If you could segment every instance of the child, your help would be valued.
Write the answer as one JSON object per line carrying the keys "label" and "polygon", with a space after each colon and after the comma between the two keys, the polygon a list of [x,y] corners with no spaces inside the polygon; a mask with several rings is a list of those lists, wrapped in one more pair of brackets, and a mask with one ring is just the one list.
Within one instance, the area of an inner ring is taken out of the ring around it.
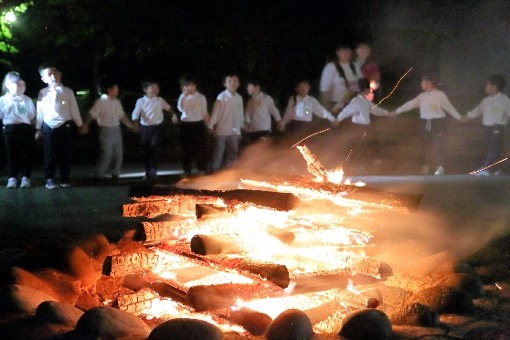
{"label": "child", "polygon": [[460,121],[462,117],[453,106],[448,99],[444,92],[437,89],[438,84],[438,80],[436,76],[429,74],[422,76],[421,87],[423,92],[413,99],[407,102],[401,106],[394,112],[391,115],[399,114],[419,107],[422,124],[421,128],[423,141],[424,163],[420,173],[424,175],[428,174],[429,168],[433,164],[436,168],[434,175],[444,175],[444,152],[445,146],[443,136],[445,132],[446,115],[445,111],[449,113],[451,116]]}
{"label": "child", "polygon": [[96,179],[100,180],[105,177],[107,171],[111,169],[111,175],[114,182],[118,181],[121,169],[123,156],[123,146],[120,122],[132,129],[133,125],[129,119],[125,114],[121,103],[118,98],[119,88],[116,82],[108,78],[101,80],[100,89],[102,94],[100,98],[96,100],[80,130],[81,135],[89,133],[89,126],[92,120],[96,120],[99,127],[99,135],[100,153],[96,168]]}
{"label": "child", "polygon": [[352,61],[352,50],[350,46],[341,43],[336,49],[336,58],[325,66],[321,74],[320,85],[321,102],[328,108],[337,107],[341,108],[347,104],[352,97],[354,91],[357,91],[357,80],[362,77],[357,71],[355,65]]}
{"label": "child", "polygon": [[48,86],[40,91],[37,102],[36,139],[42,138],[43,142],[44,162],[46,184],[46,188],[50,189],[54,189],[58,187],[55,178],[57,164],[60,168],[60,187],[70,187],[70,168],[72,147],[72,143],[75,136],[76,128],[82,126],[82,121],[75,96],[73,92],[70,88],[64,87],[61,83],[61,73],[55,65],[48,63],[40,66],[39,71],[42,81],[48,85]]}
{"label": "child", "polygon": [[262,92],[259,81],[254,79],[247,82],[247,91],[251,98],[247,101],[245,116],[245,122],[252,142],[259,140],[265,140],[270,136],[271,130],[271,115],[277,123],[281,121],[280,111],[276,107],[272,98],[268,95]]}
{"label": "child", "polygon": [[215,132],[215,146],[212,157],[212,172],[218,171],[223,166],[223,158],[225,157],[224,167],[228,168],[234,165],[238,157],[239,142],[241,138],[241,130],[243,126],[244,117],[243,100],[241,96],[236,92],[240,85],[239,76],[235,73],[228,73],[223,80],[223,84],[226,89],[218,95],[212,111],[211,117],[207,125],[210,130]]}
{"label": "child", "polygon": [[206,148],[207,144],[205,123],[209,120],[206,97],[197,90],[196,80],[194,76],[190,74],[184,74],[179,80],[182,92],[177,103],[177,107],[181,114],[180,134],[183,153],[183,169],[185,178],[191,176],[192,165],[192,161],[196,160],[199,175],[205,174],[207,167],[207,157]]}
{"label": "child", "polygon": [[145,179],[153,179],[157,178],[158,159],[158,149],[161,143],[161,136],[164,117],[163,110],[172,113],[172,122],[177,123],[178,119],[171,107],[164,99],[158,96],[159,92],[159,85],[156,81],[150,80],[146,80],[141,83],[145,96],[137,100],[131,117],[134,122],[135,129],[140,131],[142,146],[143,144],[145,171]]}
{"label": "child", "polygon": [[311,87],[308,80],[301,80],[297,82],[295,89],[296,94],[288,99],[288,103],[283,118],[278,125],[279,130],[283,132],[288,124],[294,139],[303,138],[309,133],[312,126],[312,115],[315,115],[321,118],[329,120],[332,124],[337,125],[335,117],[325,108],[321,105],[317,99],[308,94]]}
{"label": "child", "polygon": [[3,86],[5,94],[0,99],[0,117],[3,123],[3,132],[6,150],[8,180],[6,188],[16,188],[18,183],[18,175],[22,174],[20,188],[30,188],[31,184],[31,162],[33,146],[34,122],[36,114],[35,107],[32,101],[28,96],[24,95],[25,89],[25,84],[18,72],[10,72],[5,75],[3,82]]}
{"label": "child", "polygon": [[358,81],[358,85],[360,92],[351,101],[339,114],[336,119],[339,123],[346,118],[351,117],[352,124],[350,128],[351,142],[351,152],[348,161],[351,163],[358,157],[365,152],[370,154],[376,164],[381,162],[378,157],[378,139],[377,132],[371,126],[371,120],[370,115],[383,116],[389,116],[389,112],[386,110],[374,105],[368,98],[372,92],[369,79],[363,78]]}
{"label": "child", "polygon": [[510,112],[510,100],[506,95],[501,92],[506,85],[506,81],[503,75],[497,74],[493,74],[488,77],[485,86],[485,91],[488,96],[483,99],[481,103],[466,115],[463,120],[464,121],[482,116],[482,123],[484,127],[484,136],[485,134],[487,153],[484,162],[480,168],[481,170],[476,174],[483,175],[488,175],[492,174],[492,169],[488,169],[482,170],[486,167],[498,161],[501,157],[505,130],[509,120]]}
{"label": "child", "polygon": [[356,44],[355,53],[356,51],[356,59],[354,62],[358,74],[370,81],[370,86],[372,91],[367,98],[371,101],[374,101],[374,97],[377,98],[376,93],[379,94],[381,93],[380,83],[381,77],[380,70],[378,64],[370,60],[371,50],[371,46],[364,42],[360,42]]}

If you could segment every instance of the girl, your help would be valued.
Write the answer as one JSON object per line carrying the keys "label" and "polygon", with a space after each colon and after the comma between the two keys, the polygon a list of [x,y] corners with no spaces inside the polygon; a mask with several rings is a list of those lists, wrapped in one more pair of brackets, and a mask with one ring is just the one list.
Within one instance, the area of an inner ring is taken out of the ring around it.
{"label": "girl", "polygon": [[352,97],[354,92],[358,91],[357,82],[361,77],[352,61],[352,51],[350,47],[346,45],[339,45],[336,50],[336,59],[328,63],[323,69],[320,82],[320,87],[321,101],[326,107],[331,108],[335,106],[341,108],[347,104]]}
{"label": "girl", "polygon": [[423,92],[413,99],[400,106],[392,115],[399,114],[416,108],[420,108],[420,117],[422,121],[421,133],[422,137],[423,153],[424,162],[420,173],[424,175],[428,174],[430,166],[436,166],[435,175],[444,175],[444,151],[445,147],[443,138],[445,131],[446,116],[445,111],[459,121],[461,121],[462,117],[453,106],[448,99],[444,92],[437,89],[438,83],[438,79],[433,75],[427,74],[422,77],[421,86]]}
{"label": "girl", "polygon": [[25,89],[25,84],[18,72],[10,72],[5,75],[3,82],[3,89],[5,94],[0,98],[0,117],[3,122],[3,131],[5,144],[7,155],[7,173],[8,175],[7,188],[16,188],[18,184],[18,175],[22,174],[20,188],[29,188],[31,185],[31,161],[34,138],[34,122],[36,115],[35,107],[32,101],[28,96],[24,95]]}
{"label": "girl", "polygon": [[295,95],[290,97],[282,120],[277,124],[280,131],[285,130],[286,125],[289,124],[292,135],[296,138],[305,136],[310,132],[312,125],[312,115],[314,114],[321,118],[329,120],[333,124],[337,125],[335,118],[328,110],[321,105],[317,99],[308,94],[311,88],[309,80],[301,80],[297,82],[295,89]]}

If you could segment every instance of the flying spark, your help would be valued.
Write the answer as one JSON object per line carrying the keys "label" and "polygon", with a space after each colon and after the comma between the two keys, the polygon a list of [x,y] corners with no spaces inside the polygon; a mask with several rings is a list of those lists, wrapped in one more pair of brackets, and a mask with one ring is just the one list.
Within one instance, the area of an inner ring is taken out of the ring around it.
{"label": "flying spark", "polygon": [[508,157],[505,157],[505,158],[491,164],[487,166],[482,168],[475,171],[473,171],[468,174],[473,175],[474,175],[490,168],[507,160],[508,160]]}
{"label": "flying spark", "polygon": [[400,83],[407,75],[413,68],[412,66],[407,72],[405,72],[403,76],[399,79],[390,93],[379,101],[379,102],[372,107],[372,109],[373,109],[378,106],[384,101],[390,97],[395,91],[399,85]]}
{"label": "flying spark", "polygon": [[297,142],[293,145],[292,144],[291,148],[295,147],[303,142],[308,139],[325,132],[331,129],[332,128],[326,128],[326,129],[316,132],[304,138]]}

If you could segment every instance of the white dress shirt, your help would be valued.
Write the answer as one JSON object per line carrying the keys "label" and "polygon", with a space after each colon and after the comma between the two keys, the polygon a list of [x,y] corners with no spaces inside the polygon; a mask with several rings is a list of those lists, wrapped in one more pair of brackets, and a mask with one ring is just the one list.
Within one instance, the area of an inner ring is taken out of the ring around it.
{"label": "white dress shirt", "polygon": [[54,88],[47,87],[41,90],[39,93],[37,104],[37,111],[36,128],[41,129],[43,122],[53,129],[59,127],[68,121],[73,120],[79,128],[82,124],[82,121],[75,96],[71,89],[60,84]]}
{"label": "white dress shirt", "polygon": [[351,119],[353,123],[361,125],[369,125],[371,120],[370,119],[371,114],[378,116],[388,116],[389,112],[386,110],[376,106],[371,102],[364,96],[362,94],[358,94],[339,114],[337,118],[338,121],[341,121],[349,117],[353,117]]}
{"label": "white dress shirt", "polygon": [[248,101],[246,106],[245,119],[246,124],[248,124],[249,128],[249,132],[266,131],[271,131],[271,115],[278,123],[281,119],[280,112],[276,107],[272,98],[268,95],[262,92],[253,95]]}
{"label": "white dress shirt", "polygon": [[480,104],[471,111],[467,113],[467,117],[471,119],[476,118],[482,116],[482,122],[484,126],[490,126],[498,124],[501,125],[507,125],[509,120],[510,112],[510,99],[504,94],[499,91],[496,95],[492,96],[488,96],[483,99]]}
{"label": "white dress shirt", "polygon": [[206,98],[202,93],[196,92],[188,95],[181,94],[178,100],[177,105],[178,110],[182,113],[181,117],[181,121],[186,122],[198,122],[203,120],[207,121],[209,117],[207,109],[207,103]]}
{"label": "white dress shirt", "polygon": [[436,89],[428,92],[421,92],[418,96],[399,107],[396,111],[399,114],[416,108],[420,108],[420,118],[426,120],[444,118],[446,117],[445,111],[458,120],[460,120],[461,116],[450,102],[444,92]]}
{"label": "white dress shirt", "polygon": [[229,91],[225,90],[218,95],[209,121],[207,125],[211,130],[213,127],[217,135],[221,136],[240,135],[244,120],[244,116],[243,99],[237,92],[233,94]]}
{"label": "white dress shirt", "polygon": [[151,98],[145,96],[138,99],[135,105],[135,107],[132,113],[132,120],[135,121],[140,119],[140,124],[146,126],[153,125],[157,125],[162,123],[164,119],[163,110],[167,111],[171,111],[171,106],[162,98],[158,96],[155,96]]}
{"label": "white dress shirt", "polygon": [[312,115],[314,114],[319,117],[326,119],[332,122],[335,120],[335,117],[325,108],[321,105],[317,99],[307,94],[305,97],[298,96],[289,98],[288,104],[284,116],[283,120],[286,124],[292,120],[310,122],[312,121]]}
{"label": "white dress shirt", "polygon": [[96,100],[89,113],[97,122],[99,126],[106,127],[113,127],[120,126],[120,121],[124,116],[124,111],[121,102],[117,98],[113,98],[109,97],[104,93],[100,98]]}
{"label": "white dress shirt", "polygon": [[31,98],[23,94],[14,97],[8,93],[0,97],[0,117],[4,125],[13,124],[32,124],[36,116],[36,110]]}

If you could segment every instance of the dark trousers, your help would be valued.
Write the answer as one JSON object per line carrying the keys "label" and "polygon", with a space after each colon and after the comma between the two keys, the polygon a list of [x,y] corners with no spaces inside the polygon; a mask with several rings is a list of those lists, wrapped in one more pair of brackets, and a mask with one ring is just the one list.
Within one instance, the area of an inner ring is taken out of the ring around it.
{"label": "dark trousers", "polygon": [[484,126],[484,133],[486,145],[486,156],[484,161],[481,167],[486,167],[496,162],[501,159],[501,155],[503,147],[505,130],[505,125],[494,125],[492,126]]}
{"label": "dark trousers", "polygon": [[44,122],[42,127],[43,145],[45,176],[46,179],[55,179],[57,165],[60,169],[60,180],[63,182],[69,182],[70,176],[70,172],[71,154],[76,131],[75,125],[71,120],[58,127],[53,129]]}
{"label": "dark trousers", "polygon": [[158,160],[159,148],[161,144],[161,140],[162,124],[152,125],[147,126],[143,125],[140,126],[140,133],[144,156],[144,161],[146,176],[148,177],[152,177],[156,176],[158,168]]}
{"label": "dark trousers", "polygon": [[196,160],[197,167],[199,171],[207,171],[206,138],[206,129],[203,120],[198,122],[182,122],[180,128],[180,136],[183,154],[182,153],[183,169],[186,173],[190,173],[192,169],[192,162]]}
{"label": "dark trousers", "polygon": [[268,130],[260,130],[262,131],[258,131],[252,132],[250,134],[250,141],[252,142],[256,142],[260,140],[264,140],[269,138],[271,136],[271,132]]}
{"label": "dark trousers", "polygon": [[425,165],[433,167],[444,166],[445,152],[446,147],[444,138],[446,126],[446,119],[440,119],[421,120],[422,153],[423,163]]}
{"label": "dark trousers", "polygon": [[28,124],[7,124],[9,125],[4,125],[3,130],[4,139],[6,150],[7,170],[7,174],[9,178],[13,177],[17,178],[19,173],[20,175],[30,178],[31,174],[34,139],[35,132],[33,126]]}

